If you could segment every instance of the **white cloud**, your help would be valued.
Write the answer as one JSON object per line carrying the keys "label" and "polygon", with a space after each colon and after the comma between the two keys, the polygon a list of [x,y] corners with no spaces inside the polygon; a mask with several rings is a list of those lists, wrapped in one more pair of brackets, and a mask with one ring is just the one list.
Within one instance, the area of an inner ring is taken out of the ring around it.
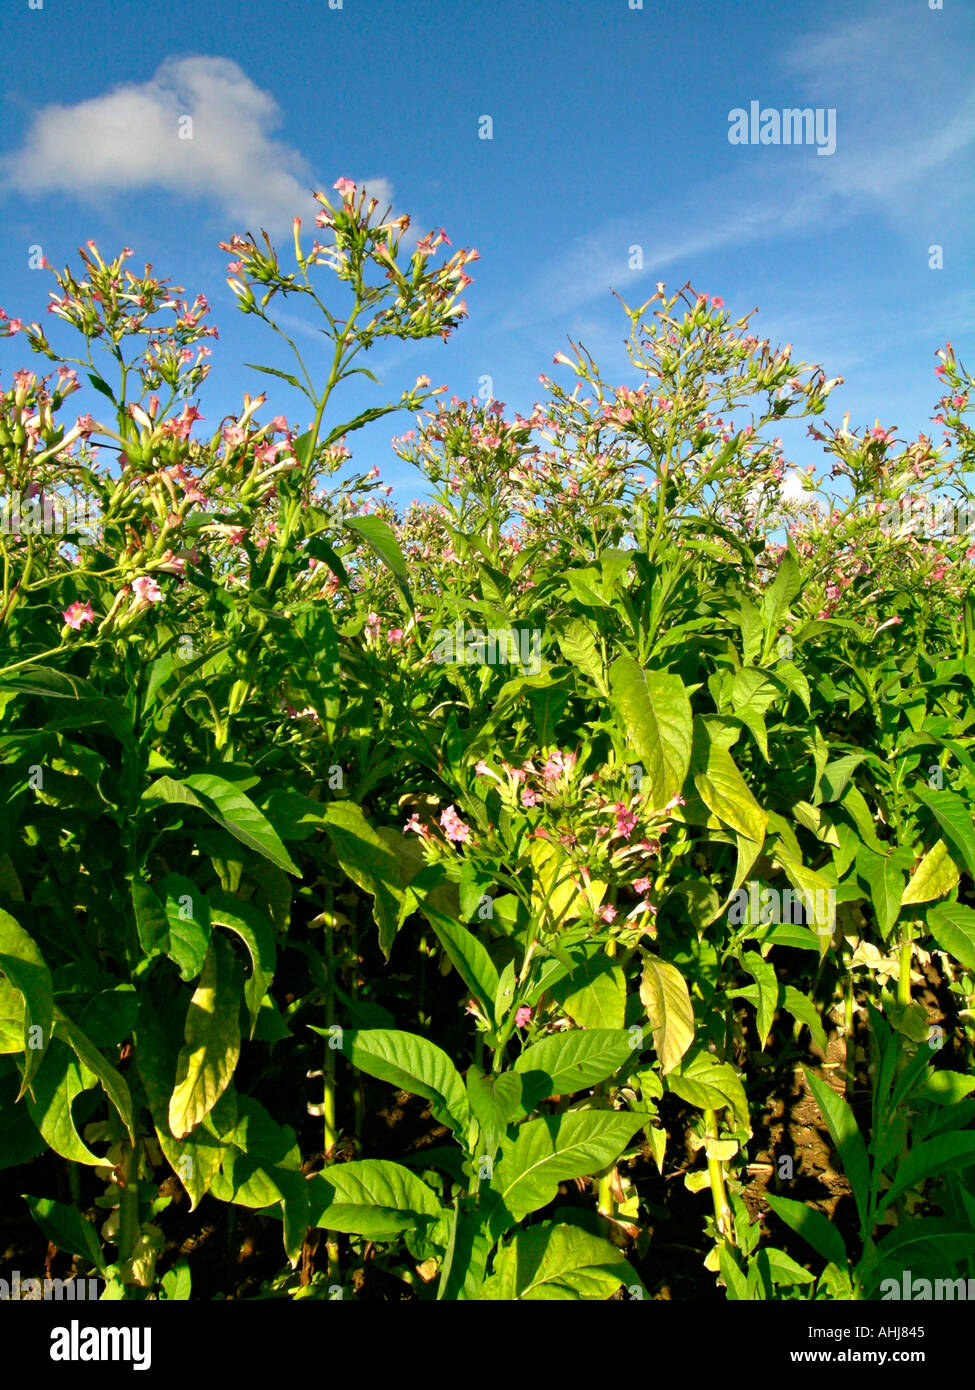
{"label": "white cloud", "polygon": [[[311,188],[317,187],[308,163],[298,151],[271,136],[282,120],[275,98],[255,84],[234,61],[218,57],[192,56],[167,59],[147,82],[121,84],[112,91],[69,106],[52,104],[39,109],[20,149],[0,160],[0,174],[6,187],[28,195],[67,194],[92,201],[116,193],[159,188],[181,198],[206,200],[228,220],[227,232],[264,228],[277,235],[289,229],[294,215],[312,218]],[[393,198],[386,179],[367,180],[367,188],[379,199],[381,211]],[[180,138],[180,118],[192,117],[192,139]]]}

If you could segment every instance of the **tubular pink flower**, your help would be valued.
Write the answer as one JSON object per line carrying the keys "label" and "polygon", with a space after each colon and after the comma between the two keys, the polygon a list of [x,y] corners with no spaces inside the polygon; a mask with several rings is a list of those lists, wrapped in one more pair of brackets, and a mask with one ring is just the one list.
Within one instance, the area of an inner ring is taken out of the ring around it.
{"label": "tubular pink flower", "polygon": [[74,602],[63,613],[63,617],[67,626],[75,630],[80,630],[83,623],[90,623],[94,621],[94,614],[89,601],[84,603]]}
{"label": "tubular pink flower", "polygon": [[470,827],[460,819],[454,806],[450,804],[441,814],[440,823],[448,840],[457,843],[466,843],[470,838]]}

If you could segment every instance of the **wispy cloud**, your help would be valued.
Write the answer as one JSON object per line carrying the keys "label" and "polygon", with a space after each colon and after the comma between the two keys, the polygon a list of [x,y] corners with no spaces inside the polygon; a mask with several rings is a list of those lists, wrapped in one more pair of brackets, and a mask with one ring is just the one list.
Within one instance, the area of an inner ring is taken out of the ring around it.
{"label": "wispy cloud", "polygon": [[[313,170],[300,152],[272,135],[282,121],[275,97],[255,84],[235,62],[221,57],[189,56],[168,58],[147,82],[119,84],[114,90],[72,105],[49,104],[37,111],[20,148],[0,160],[0,178],[7,189],[28,195],[68,194],[92,202],[107,196],[160,188],[179,198],[207,202],[230,222],[229,230],[266,228],[275,235],[287,231],[294,215],[309,215]],[[392,201],[392,189],[384,179],[373,179],[367,185],[383,207]]]}

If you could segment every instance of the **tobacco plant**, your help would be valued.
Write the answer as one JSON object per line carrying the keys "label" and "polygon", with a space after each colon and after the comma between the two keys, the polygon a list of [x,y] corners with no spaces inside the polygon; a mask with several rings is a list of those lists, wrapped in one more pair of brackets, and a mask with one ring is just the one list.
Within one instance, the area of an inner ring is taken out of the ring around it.
{"label": "tobacco plant", "polygon": [[[440,401],[428,382],[343,420],[339,392],[375,341],[447,337],[465,315],[468,250],[435,264],[443,230],[406,244],[407,227],[342,178],[336,202],[316,193],[324,241],[294,238],[294,272],[251,234],[222,242],[237,306],[287,343],[296,371],[257,366],[273,392],[300,392],[313,418],[302,431],[256,394],[209,436],[197,434],[210,306],[87,246],[80,275],[58,272],[50,310],[82,335],[82,356],[64,357],[34,323],[25,338],[56,369],[44,378],[22,368],[0,398],[0,463],[5,505],[0,665],[0,1163],[34,1184],[33,1160],[47,1151],[63,1163],[61,1192],[26,1199],[48,1241],[106,1279],[106,1297],[192,1297],[193,1262],[168,1239],[169,1207],[225,1205],[229,1240],[241,1208],[279,1222],[285,1268],[261,1296],[354,1297],[368,1273],[425,1300],[645,1298],[668,1277],[659,1187],[679,1174],[701,1201],[701,1274],[732,1298],[874,1298],[884,1279],[939,1257],[972,1268],[973,1102],[975,605],[970,534],[920,538],[903,521],[918,493],[969,506],[971,382],[949,345],[940,356],[942,443],[812,425],[831,472],[797,479],[776,432],[780,420],[823,416],[836,383],[687,286],[625,311],[634,384],[611,387],[581,343],[555,358],[577,380],[510,420],[501,401]],[[846,1235],[820,1211],[770,1191],[757,1221],[743,1198],[772,1066],[804,1075],[849,1182],[858,1222]],[[421,473],[426,498],[400,513],[375,475],[351,472],[350,436],[401,409],[417,415],[393,449]],[[421,1104],[427,1142],[379,1157],[371,1111],[399,1092]],[[308,361],[274,315],[287,298],[323,316],[323,358]],[[69,425],[59,419],[82,374],[105,406]],[[843,1100],[816,1070],[836,1034],[844,1045]],[[67,483],[73,506],[64,527],[35,525]],[[954,1015],[933,1015],[920,986],[934,981]],[[344,307],[320,290],[319,269],[335,274]],[[772,1245],[763,1227],[778,1217],[788,1234]]]}

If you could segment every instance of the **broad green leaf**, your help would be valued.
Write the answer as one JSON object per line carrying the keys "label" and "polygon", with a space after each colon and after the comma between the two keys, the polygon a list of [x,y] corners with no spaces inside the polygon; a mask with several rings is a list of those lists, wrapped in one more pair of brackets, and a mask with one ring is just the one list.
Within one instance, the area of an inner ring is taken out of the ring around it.
{"label": "broad green leaf", "polygon": [[226,1156],[226,1146],[214,1129],[214,1117],[234,1101],[232,1089],[226,1092],[216,1108],[191,1135],[178,1141],[170,1131],[168,1119],[169,1103],[174,1086],[177,1062],[177,1048],[170,1043],[155,999],[147,994],[141,999],[136,1026],[136,1064],[146,1095],[162,1153],[182,1183],[190,1199],[190,1211],[194,1210],[208,1191]]}
{"label": "broad green leaf", "polygon": [[853,1192],[862,1227],[866,1225],[870,1186],[870,1166],[866,1146],[849,1105],[826,1083],[804,1066],[804,1074],[825,1121]]}
{"label": "broad green leaf", "polygon": [[869,887],[872,903],[882,937],[886,941],[899,916],[905,882],[905,857],[909,859],[909,854],[899,850],[887,855],[878,855],[861,844],[856,856],[857,872]]}
{"label": "broad green leaf", "polygon": [[[408,1032],[390,1029],[356,1030],[344,1029],[341,1034],[341,1053],[358,1068],[400,1089],[429,1100],[434,1118],[449,1127],[461,1138],[465,1136],[470,1117],[466,1088],[453,1063],[443,1050],[427,1039]],[[311,1030],[327,1036],[327,1031],[316,1027]]]}
{"label": "broad green leaf", "polygon": [[374,897],[380,946],[387,959],[396,933],[399,910],[403,895],[403,878],[396,855],[368,822],[357,804],[348,801],[330,802],[324,809],[322,822],[342,869],[356,884]]}
{"label": "broad green leaf", "polygon": [[252,1035],[263,1000],[274,974],[276,959],[276,950],[273,926],[267,915],[256,906],[217,889],[210,894],[208,904],[211,924],[235,933],[245,944],[251,957],[252,971],[244,987],[244,994],[251,1020]]}
{"label": "broad green leaf", "polygon": [[959,871],[949,853],[947,843],[942,839],[924,854],[914,874],[908,881],[901,900],[903,906],[931,901],[942,897],[953,889],[959,881]]}
{"label": "broad green leaf", "polygon": [[694,1014],[686,982],[675,966],[647,953],[644,959],[644,965],[640,988],[640,997],[647,1011],[655,1048],[660,1061],[662,1074],[666,1074],[674,1068],[691,1045],[694,1037]]}
{"label": "broad green leaf", "polygon": [[928,930],[942,949],[946,951],[968,970],[975,973],[975,910],[957,903],[941,905],[927,912],[926,923]]}
{"label": "broad green leaf", "polygon": [[505,1072],[498,1075],[486,1075],[476,1064],[472,1064],[466,1075],[466,1087],[470,1108],[482,1132],[486,1156],[492,1158],[507,1126],[517,1115],[532,1107],[525,1105],[523,1090],[526,1078],[514,1071]]}
{"label": "broad green leaf", "polygon": [[766,1193],[766,1200],[776,1215],[805,1240],[822,1257],[842,1270],[847,1264],[846,1250],[841,1234],[825,1215],[804,1203]]}
{"label": "broad green leaf", "polygon": [[177,873],[169,873],[157,886],[157,893],[163,904],[168,927],[167,954],[179,967],[181,978],[187,982],[197,977],[203,967],[211,930],[209,906],[204,892],[189,879]]}
{"label": "broad green leaf", "polygon": [[743,953],[741,960],[742,965],[755,980],[758,987],[757,1026],[761,1048],[764,1049],[778,1009],[781,990],[773,965],[756,952]]}
{"label": "broad green leaf", "polygon": [[25,1011],[24,997],[19,990],[3,976],[0,976],[0,1055],[18,1054],[25,1051],[24,1019]]}
{"label": "broad green leaf", "polygon": [[480,1298],[486,1301],[606,1301],[623,1285],[641,1285],[639,1279],[620,1251],[607,1240],[579,1227],[568,1225],[534,1227],[520,1231],[495,1254],[492,1276],[482,1286]]}
{"label": "broad green leaf", "polygon": [[150,810],[169,804],[194,806],[202,810],[240,842],[296,877],[300,874],[270,822],[249,797],[227,780],[208,773],[192,774],[179,782],[164,774],[143,795],[143,804]]}
{"label": "broad green leaf", "polygon": [[584,888],[575,863],[559,844],[547,839],[535,839],[530,842],[529,853],[534,874],[532,893],[532,908],[545,930],[552,930],[563,926],[586,913],[597,909],[606,891],[606,884],[594,881]]}
{"label": "broad green leaf", "polygon": [[363,515],[344,518],[344,525],[361,537],[393,575],[411,613],[414,607],[409,585],[409,574],[403,554],[392,530],[387,523],[377,516]]}
{"label": "broad green leaf", "polygon": [[75,1207],[46,1198],[38,1198],[24,1194],[24,1198],[30,1209],[33,1218],[49,1241],[59,1249],[86,1259],[103,1273],[106,1264],[95,1228],[81,1214]]}
{"label": "broad green leaf", "polygon": [[0,909],[0,971],[21,995],[24,1002],[22,1035],[25,1061],[19,1100],[29,1087],[38,1070],[45,1051],[51,1041],[54,1009],[52,978],[47,964],[34,941],[12,916]]}
{"label": "broad green leaf", "polygon": [[331,1165],[308,1180],[311,1225],[325,1229],[362,1235],[371,1240],[393,1240],[403,1232],[425,1224],[432,1227],[443,1217],[443,1210],[439,1200],[431,1188],[407,1168],[395,1162],[371,1159]]}
{"label": "broad green leaf", "polygon": [[914,1145],[897,1166],[892,1185],[879,1201],[877,1211],[878,1216],[902,1194],[909,1191],[934,1174],[940,1174],[955,1167],[967,1167],[975,1162],[975,1133],[969,1132],[943,1134]]}
{"label": "broad green leaf", "polygon": [[916,795],[931,811],[945,835],[958,852],[970,875],[975,878],[975,823],[970,803],[954,792],[930,788],[923,782],[915,787]]}
{"label": "broad green leaf", "polygon": [[514,1072],[523,1075],[526,1085],[537,1091],[533,1076],[540,1073],[543,1079],[538,1084],[545,1086],[544,1095],[570,1095],[596,1085],[614,1075],[630,1056],[634,1049],[628,1031],[613,1029],[574,1029],[545,1037],[524,1049],[514,1063]]}
{"label": "broad green leaf", "polygon": [[815,1276],[782,1251],[774,1248],[764,1247],[764,1252],[768,1259],[773,1282],[777,1286],[787,1287],[807,1284],[815,1282]]}
{"label": "broad green leaf", "polygon": [[55,1037],[46,1051],[42,1063],[24,1100],[31,1117],[50,1149],[67,1159],[89,1166],[102,1167],[106,1162],[86,1146],[76,1128],[72,1111],[74,1100],[92,1084],[83,1079],[81,1069],[68,1047]]}
{"label": "broad green leaf", "polygon": [[765,592],[762,599],[761,611],[768,635],[767,646],[771,647],[771,642],[778,633],[782,620],[801,587],[800,570],[791,548],[783,554],[775,579]]}
{"label": "broad green leaf", "polygon": [[56,1035],[70,1046],[84,1066],[95,1075],[118,1112],[133,1142],[135,1142],[135,1118],[131,1096],[125,1079],[106,1059],[84,1032],[56,1006],[54,1011]]}
{"label": "broad green leaf", "polygon": [[622,1029],[625,1018],[626,996],[626,977],[619,962],[600,952],[588,957],[572,970],[569,975],[555,983],[551,988],[552,995],[563,1007],[567,1015],[582,1029]]}
{"label": "broad green leaf", "polygon": [[760,844],[765,840],[768,818],[749,789],[728,750],[707,733],[707,726],[699,719],[695,724],[694,763],[694,785],[701,799],[714,816],[737,832]]}
{"label": "broad green leaf", "polygon": [[666,1087],[689,1103],[701,1109],[719,1110],[730,1105],[736,1125],[750,1130],[750,1116],[747,1096],[741,1079],[729,1063],[723,1063],[703,1049],[698,1049],[685,1058],[679,1067],[667,1074]]}
{"label": "broad green leaf", "polygon": [[663,671],[645,671],[632,657],[620,657],[610,669],[610,684],[613,703],[623,724],[629,744],[643,768],[648,785],[647,789],[654,808],[661,809],[680,793],[690,765],[693,725],[690,701],[680,677]]}
{"label": "broad green leaf", "polygon": [[240,1053],[239,994],[239,970],[230,944],[222,936],[212,935],[197,987],[189,1004],[184,1029],[185,1043],[179,1054],[174,1091],[169,1101],[168,1122],[175,1139],[184,1139],[213,1108],[232,1080]]}
{"label": "broad green leaf", "polygon": [[494,1008],[500,986],[500,978],[487,950],[477,936],[460,923],[434,907],[428,899],[419,901],[419,907],[433,928],[445,953],[490,1023],[495,1021]]}
{"label": "broad green leaf", "polygon": [[825,1053],[827,1046],[827,1039],[820,1014],[811,998],[790,985],[785,985],[783,1006],[795,1019],[809,1028],[812,1038]]}
{"label": "broad green leaf", "polygon": [[598,648],[596,634],[588,623],[579,618],[567,620],[556,627],[556,634],[560,649],[565,660],[576,667],[588,676],[598,690],[605,691],[605,678],[602,658]]}
{"label": "broad green leaf", "polygon": [[516,1224],[531,1212],[547,1205],[557,1194],[560,1182],[598,1172],[617,1160],[635,1134],[649,1118],[646,1114],[588,1110],[538,1118],[520,1126],[513,1141],[505,1146],[491,1185],[506,1212]]}

